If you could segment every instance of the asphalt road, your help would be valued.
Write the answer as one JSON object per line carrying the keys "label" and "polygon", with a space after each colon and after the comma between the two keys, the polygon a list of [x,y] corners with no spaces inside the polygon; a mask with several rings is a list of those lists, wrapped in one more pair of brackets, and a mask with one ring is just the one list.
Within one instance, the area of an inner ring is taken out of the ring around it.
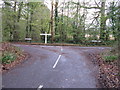
{"label": "asphalt road", "polygon": [[91,59],[87,57],[84,53],[87,52],[93,52],[96,50],[101,51],[105,49],[104,47],[87,47],[69,46],[49,46],[31,45],[15,45],[21,48],[25,51],[29,53],[29,57],[21,64],[18,65],[14,68],[5,73],[4,73],[2,78],[3,80],[2,85],[3,83],[3,88],[97,88],[98,84],[99,84],[97,79],[98,71],[98,67],[92,64]]}

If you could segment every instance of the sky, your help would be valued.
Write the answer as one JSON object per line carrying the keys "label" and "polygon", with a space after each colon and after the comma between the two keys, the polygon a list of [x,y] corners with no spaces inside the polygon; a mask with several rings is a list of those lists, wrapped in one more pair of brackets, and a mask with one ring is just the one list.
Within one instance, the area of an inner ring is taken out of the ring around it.
{"label": "sky", "polygon": [[[64,2],[72,1],[76,2],[80,1],[78,2],[84,2],[82,1],[86,2],[90,2],[91,5],[92,3],[93,5],[94,1],[99,2],[101,0],[57,0],[59,2],[59,6],[62,2],[66,1]],[[49,7],[47,8],[51,9],[51,2],[52,0],[44,0],[44,3]],[[105,0],[108,2],[117,1],[119,0]],[[56,0],[53,0],[55,3]],[[104,1],[106,1],[104,0],[102,0]]]}
{"label": "sky", "polygon": [[[48,8],[51,10],[51,2],[52,0],[17,0],[17,1],[41,2],[42,1],[43,2],[44,1],[45,4],[47,5]],[[65,2],[68,2],[68,1],[75,1],[76,2],[80,1],[81,2],[85,1],[85,2],[90,2],[91,4],[94,3],[94,1],[97,1],[97,2],[101,0],[57,0],[59,2],[59,6],[63,2],[65,1]],[[118,1],[118,0],[107,0],[107,2],[111,2],[111,1]],[[0,4],[2,4],[2,0],[0,0]],[[56,0],[53,0],[55,2]],[[105,1],[103,0],[103,1]],[[7,0],[6,1],[7,1]],[[9,0],[8,0],[9,1]]]}
{"label": "sky", "polygon": [[[70,1],[79,2],[77,1],[81,2],[85,1],[83,2],[89,2],[91,5],[96,3],[93,1],[99,2],[101,0],[57,0],[59,3],[58,6],[60,6],[62,2],[66,2]],[[28,0],[27,1],[32,2],[40,2],[43,1],[41,2],[45,1],[44,2],[51,11],[51,2],[52,0]],[[95,9],[90,9],[92,10],[89,10],[88,14],[89,12],[89,14],[87,18],[89,19],[87,19],[89,24],[90,23],[91,23],[93,17],[92,14],[93,14]],[[106,0],[108,5],[109,2],[115,1],[116,2],[120,0]],[[1,8],[2,1],[3,0],[0,0],[0,6]],[[18,1],[25,1],[27,0],[17,0]],[[55,0],[53,0],[54,2],[57,1]],[[7,1],[8,0],[6,0],[6,1]],[[103,0],[103,1],[104,1],[105,0]]]}
{"label": "sky", "polygon": [[[66,2],[70,1],[79,2],[77,1],[82,2],[90,2],[88,3],[92,5],[96,3],[94,2],[96,1],[97,3],[102,0],[60,0],[59,1],[58,7],[59,5],[60,7],[61,3],[65,1]],[[95,11],[95,9],[89,9],[88,11],[87,20],[86,18],[86,23],[89,24],[91,23],[93,19],[93,15]],[[52,0],[44,0],[44,2],[51,11],[51,2]],[[110,2],[115,1],[116,2],[120,0],[106,0],[106,4],[107,6]],[[55,0],[52,1],[56,2],[55,1]],[[103,1],[104,1],[105,0],[103,0]]]}

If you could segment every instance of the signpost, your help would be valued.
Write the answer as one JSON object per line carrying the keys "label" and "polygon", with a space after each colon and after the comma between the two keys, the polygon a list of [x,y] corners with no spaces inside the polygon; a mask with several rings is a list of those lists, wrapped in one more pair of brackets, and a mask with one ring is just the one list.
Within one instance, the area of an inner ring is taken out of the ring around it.
{"label": "signpost", "polygon": [[47,36],[51,36],[51,34],[47,34],[45,31],[45,34],[41,34],[39,35],[44,35],[45,37],[45,44],[47,44]]}
{"label": "signpost", "polygon": [[32,39],[33,38],[25,38],[25,41],[30,41],[31,44]]}

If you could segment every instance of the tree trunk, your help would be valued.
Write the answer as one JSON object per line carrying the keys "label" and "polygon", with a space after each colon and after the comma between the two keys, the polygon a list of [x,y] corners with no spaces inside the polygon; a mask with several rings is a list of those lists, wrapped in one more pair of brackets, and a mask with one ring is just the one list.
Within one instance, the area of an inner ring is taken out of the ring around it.
{"label": "tree trunk", "polygon": [[79,35],[80,33],[78,25],[79,27],[78,23],[78,19],[79,9],[79,2],[77,2],[77,6],[76,13],[74,19],[75,17],[74,28],[74,32],[73,39],[75,43],[78,43],[79,41]]}
{"label": "tree trunk", "polygon": [[116,3],[112,2],[111,7],[110,11],[111,9],[110,13],[111,13],[112,27],[112,32],[115,39],[116,41],[117,39],[117,33],[115,25],[116,21],[115,14],[114,15],[115,11],[115,4]]}
{"label": "tree trunk", "polygon": [[101,12],[100,25],[100,38],[101,40],[105,40],[105,36],[106,32],[105,33],[106,28],[106,24],[105,11],[105,1],[102,0],[101,5]]}
{"label": "tree trunk", "polygon": [[52,5],[51,10],[51,40],[52,44],[54,40],[54,33],[53,29],[54,31],[53,24],[53,0],[52,0],[51,5]]}
{"label": "tree trunk", "polygon": [[19,7],[18,14],[17,22],[19,22],[21,15],[22,8],[23,4],[23,2],[21,2]]}
{"label": "tree trunk", "polygon": [[[66,30],[68,33],[69,27],[68,28],[69,25],[69,16],[70,12],[69,14],[70,10],[70,6],[69,8],[70,2],[68,2],[68,6],[67,15],[67,25]],[[68,38],[68,34],[67,33],[66,38]]]}
{"label": "tree trunk", "polygon": [[[84,8],[83,17],[83,39],[85,39],[85,25],[86,13],[86,8]],[[85,7],[85,3],[84,1],[84,5]]]}
{"label": "tree trunk", "polygon": [[30,38],[32,34],[31,35],[32,31],[32,27],[33,15],[33,10],[31,10],[30,15],[30,25],[29,23],[30,31],[29,29],[30,33]]}
{"label": "tree trunk", "polygon": [[58,2],[56,2],[55,5],[55,34],[57,34],[58,30]]}
{"label": "tree trunk", "polygon": [[61,22],[60,37],[62,38],[60,38],[62,43],[63,42],[64,42],[66,38],[66,30],[64,26],[65,26],[64,19],[64,12],[65,0],[64,1],[62,9]]}
{"label": "tree trunk", "polygon": [[29,3],[27,3],[27,8],[28,10],[27,15],[27,19],[26,17],[27,22],[26,25],[27,23],[26,28],[26,38],[30,37],[29,32]]}
{"label": "tree trunk", "polygon": [[14,20],[13,33],[13,40],[16,41],[18,40],[17,29],[16,31],[16,26],[17,20],[16,22],[17,18],[16,11],[17,2],[15,0],[14,5]]}
{"label": "tree trunk", "polygon": [[[35,34],[34,33],[32,22],[33,24],[33,14],[34,14],[32,9],[30,16],[30,31],[31,37],[34,41],[35,37],[34,39],[35,35],[34,37]],[[33,9],[33,6],[32,7]]]}

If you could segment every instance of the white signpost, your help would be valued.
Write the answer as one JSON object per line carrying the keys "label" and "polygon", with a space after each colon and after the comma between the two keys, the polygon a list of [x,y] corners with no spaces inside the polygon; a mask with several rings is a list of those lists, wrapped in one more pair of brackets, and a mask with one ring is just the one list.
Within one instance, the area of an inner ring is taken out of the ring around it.
{"label": "white signpost", "polygon": [[47,36],[51,36],[51,34],[47,34],[45,31],[45,34],[41,34],[39,35],[44,35],[45,37],[45,44],[47,44]]}

